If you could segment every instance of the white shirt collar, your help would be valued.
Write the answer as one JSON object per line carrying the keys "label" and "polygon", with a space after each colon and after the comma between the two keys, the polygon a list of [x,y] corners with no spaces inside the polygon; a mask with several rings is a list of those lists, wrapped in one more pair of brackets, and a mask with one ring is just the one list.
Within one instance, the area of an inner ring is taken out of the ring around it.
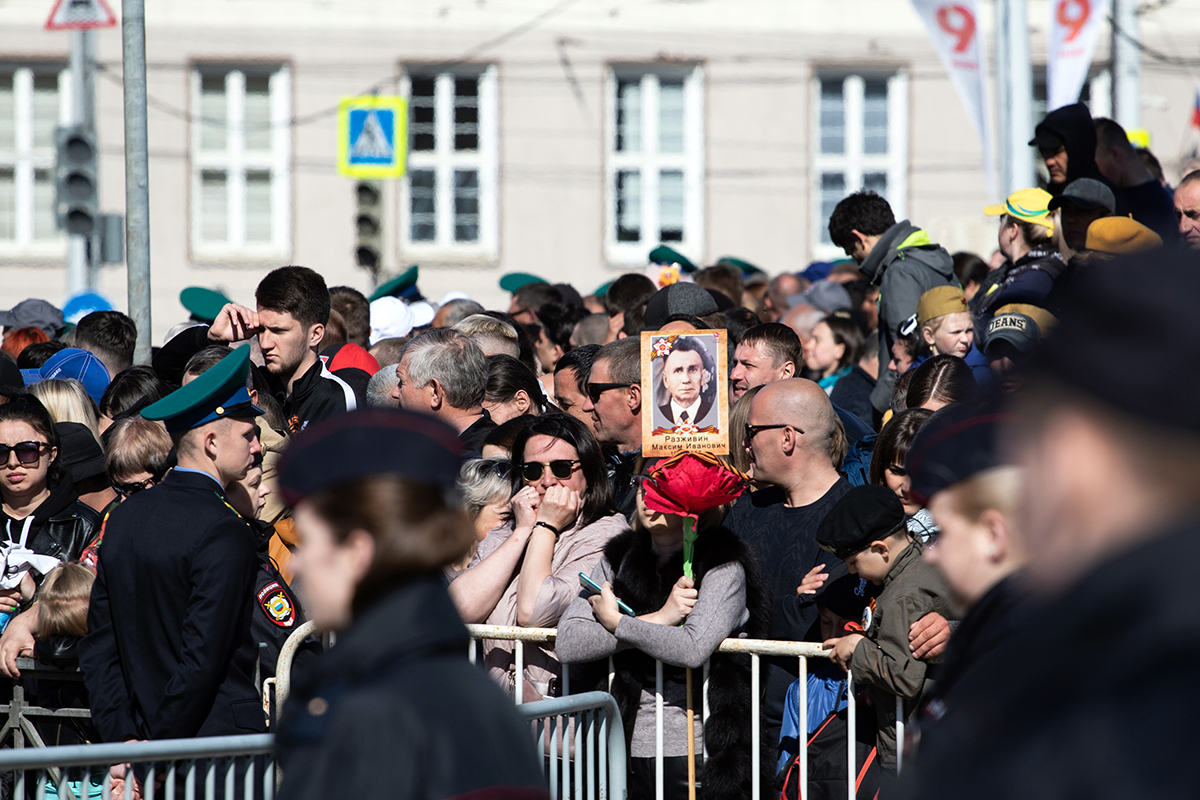
{"label": "white shirt collar", "polygon": [[688,407],[683,407],[678,404],[672,398],[671,405],[673,417],[677,424],[681,421],[681,411],[687,411],[688,415],[688,422],[694,424],[698,423],[698,410],[701,403],[700,397],[698,397],[695,403]]}

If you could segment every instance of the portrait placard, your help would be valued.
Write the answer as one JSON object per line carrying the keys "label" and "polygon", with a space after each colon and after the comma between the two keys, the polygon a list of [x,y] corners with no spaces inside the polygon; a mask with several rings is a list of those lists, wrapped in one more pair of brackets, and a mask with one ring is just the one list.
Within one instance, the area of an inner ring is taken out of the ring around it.
{"label": "portrait placard", "polygon": [[720,455],[728,453],[728,395],[726,330],[706,330],[677,332],[665,331],[643,332],[641,341],[643,454],[647,456],[670,456],[683,451],[705,451]]}

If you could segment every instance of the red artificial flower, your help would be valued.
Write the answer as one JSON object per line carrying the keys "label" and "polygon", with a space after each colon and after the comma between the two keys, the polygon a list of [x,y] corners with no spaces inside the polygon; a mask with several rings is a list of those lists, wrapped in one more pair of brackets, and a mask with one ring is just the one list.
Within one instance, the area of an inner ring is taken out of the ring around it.
{"label": "red artificial flower", "polygon": [[696,519],[702,513],[732,501],[741,495],[748,483],[748,477],[710,452],[683,452],[663,461],[652,470],[644,484],[646,507],[654,511],[679,515]]}

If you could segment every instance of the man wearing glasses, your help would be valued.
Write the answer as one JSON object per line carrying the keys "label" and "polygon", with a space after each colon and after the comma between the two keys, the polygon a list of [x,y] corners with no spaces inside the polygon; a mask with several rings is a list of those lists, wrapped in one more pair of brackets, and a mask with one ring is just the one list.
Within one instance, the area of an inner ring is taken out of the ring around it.
{"label": "man wearing glasses", "polygon": [[633,480],[642,445],[642,411],[640,338],[630,337],[603,346],[596,354],[587,384],[588,392],[581,411],[590,414],[597,440],[602,444],[616,449],[617,455],[609,461],[608,470],[612,483],[614,500],[618,509],[629,519],[636,511],[636,488]]}

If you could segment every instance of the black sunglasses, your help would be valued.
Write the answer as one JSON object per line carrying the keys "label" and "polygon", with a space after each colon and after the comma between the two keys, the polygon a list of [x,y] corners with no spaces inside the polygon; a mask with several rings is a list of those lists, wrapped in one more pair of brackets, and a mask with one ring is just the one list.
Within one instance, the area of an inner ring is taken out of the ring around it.
{"label": "black sunglasses", "polygon": [[15,452],[19,463],[25,465],[34,464],[38,462],[43,448],[49,448],[49,444],[45,442],[25,441],[12,445],[0,444],[0,463],[7,463],[11,452]]}
{"label": "black sunglasses", "polygon": [[752,425],[747,422],[744,426],[744,444],[749,445],[756,434],[762,431],[791,427],[799,433],[804,435],[804,431],[797,426],[785,423],[779,424]]}
{"label": "black sunglasses", "polygon": [[603,392],[614,389],[626,388],[632,384],[625,383],[586,383],[587,393],[593,403],[598,402]]}
{"label": "black sunglasses", "polygon": [[540,480],[543,476],[545,467],[549,467],[553,476],[561,481],[569,478],[577,465],[582,463],[578,460],[569,460],[563,459],[543,463],[535,462],[526,462],[521,465],[521,476],[527,482],[534,482]]}
{"label": "black sunglasses", "polygon": [[160,482],[163,476],[152,476],[142,481],[134,482],[123,484],[112,484],[114,491],[123,498],[127,498],[141,491],[152,487]]}

